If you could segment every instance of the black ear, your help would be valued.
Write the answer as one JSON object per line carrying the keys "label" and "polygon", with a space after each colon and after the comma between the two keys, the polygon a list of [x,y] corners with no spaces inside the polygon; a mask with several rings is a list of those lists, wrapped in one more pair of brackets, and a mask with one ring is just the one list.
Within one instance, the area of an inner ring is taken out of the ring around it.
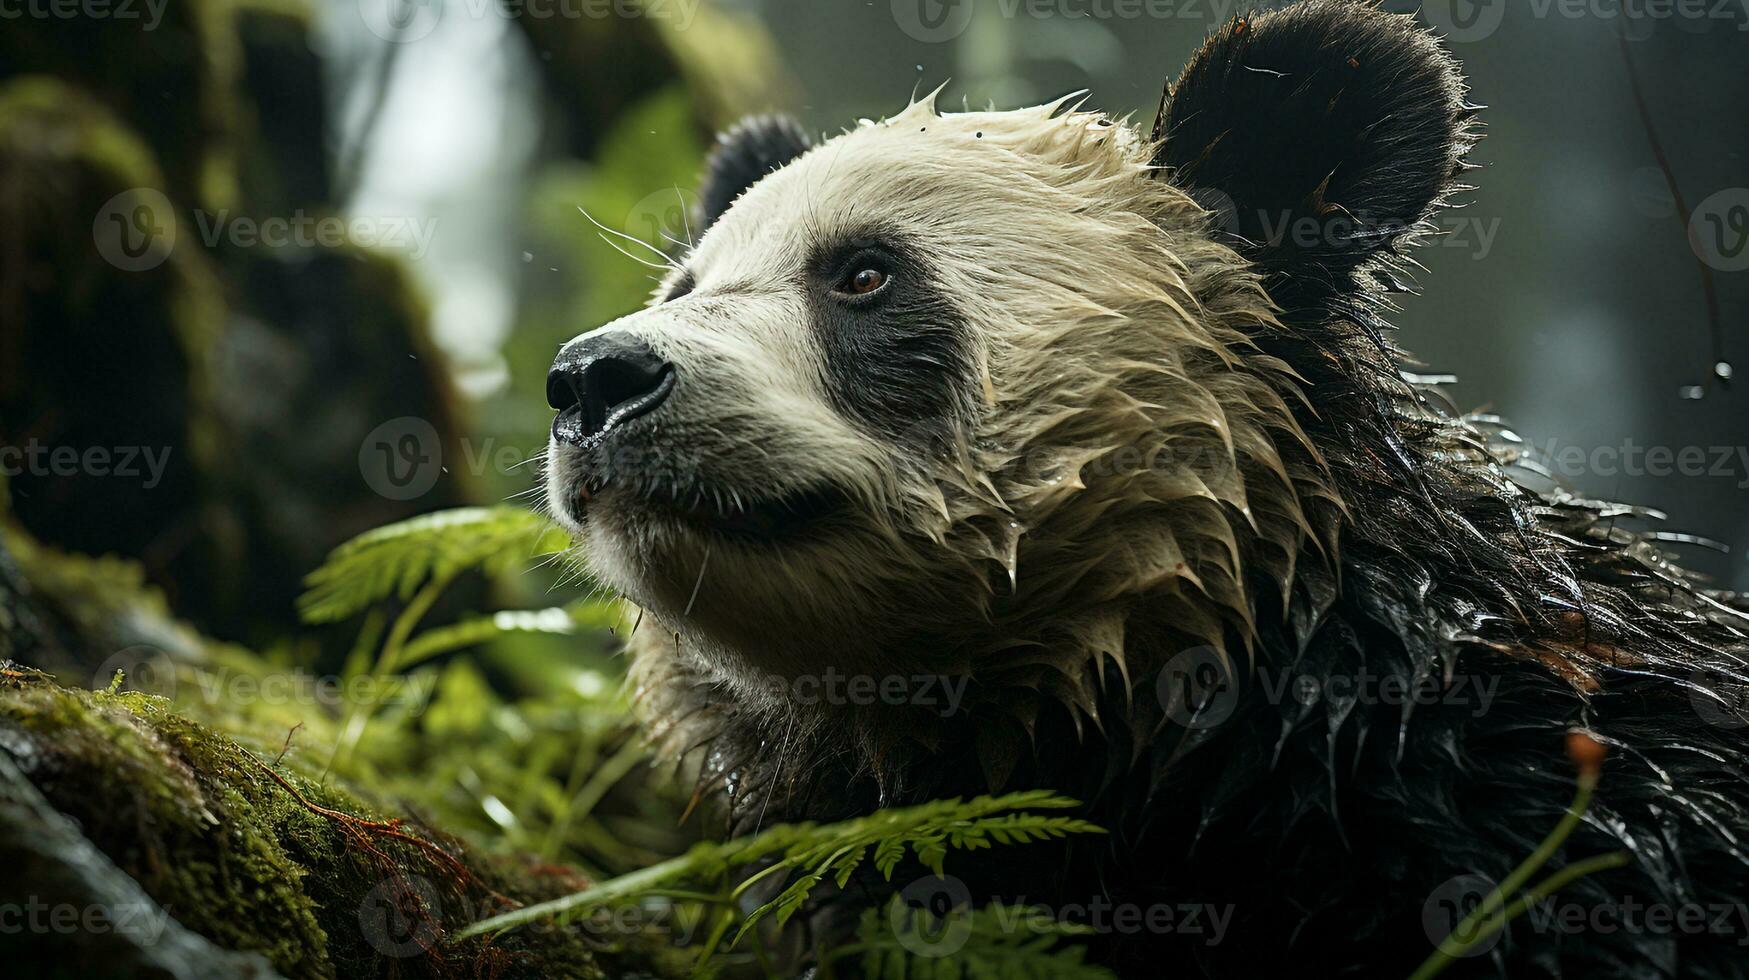
{"label": "black ear", "polygon": [[1211,36],[1165,95],[1152,135],[1163,144],[1154,162],[1201,201],[1227,210],[1218,220],[1240,250],[1266,270],[1274,300],[1288,309],[1321,305],[1356,288],[1374,258],[1377,271],[1421,230],[1435,207],[1454,189],[1475,134],[1463,80],[1453,59],[1406,15],[1389,14],[1359,0],[1309,0],[1268,13],[1234,20]]}
{"label": "black ear", "polygon": [[764,115],[744,118],[719,135],[715,146],[709,155],[698,195],[698,228],[701,232],[721,216],[741,193],[764,176],[804,153],[811,145],[811,141],[798,122],[788,116]]}

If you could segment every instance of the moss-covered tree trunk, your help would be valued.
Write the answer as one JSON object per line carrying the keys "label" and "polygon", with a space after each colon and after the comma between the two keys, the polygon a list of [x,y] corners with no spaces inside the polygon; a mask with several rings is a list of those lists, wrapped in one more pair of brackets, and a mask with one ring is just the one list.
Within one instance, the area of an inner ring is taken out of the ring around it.
{"label": "moss-covered tree trunk", "polygon": [[60,689],[45,675],[10,663],[0,666],[0,852],[12,882],[3,900],[9,972],[22,967],[24,976],[264,976],[353,978],[383,976],[596,977],[623,972],[619,962],[639,958],[622,946],[609,955],[584,932],[559,929],[519,933],[499,940],[451,941],[451,932],[485,915],[587,886],[583,878],[564,868],[484,855],[418,822],[397,819],[340,787],[319,782],[175,713],[165,700],[144,694]]}

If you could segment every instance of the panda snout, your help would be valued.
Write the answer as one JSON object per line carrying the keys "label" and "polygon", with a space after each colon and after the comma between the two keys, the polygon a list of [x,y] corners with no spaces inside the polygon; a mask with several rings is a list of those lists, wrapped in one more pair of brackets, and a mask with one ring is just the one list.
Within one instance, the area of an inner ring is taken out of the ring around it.
{"label": "panda snout", "polygon": [[660,357],[646,343],[622,334],[610,334],[583,339],[562,349],[547,377],[547,398],[550,406],[559,411],[551,430],[555,440],[578,447],[593,446],[616,428],[659,408],[675,388],[678,378],[673,364]]}

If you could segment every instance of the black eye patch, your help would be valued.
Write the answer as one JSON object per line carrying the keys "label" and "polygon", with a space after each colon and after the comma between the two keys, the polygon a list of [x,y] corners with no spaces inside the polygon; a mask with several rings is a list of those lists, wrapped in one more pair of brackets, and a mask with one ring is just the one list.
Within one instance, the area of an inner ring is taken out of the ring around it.
{"label": "black eye patch", "polygon": [[[808,264],[806,292],[826,362],[830,394],[839,409],[877,432],[896,438],[923,438],[946,430],[972,393],[967,320],[927,265],[898,237],[872,234],[852,237],[817,247]],[[877,288],[858,294],[871,280],[857,276],[871,270],[883,279]]]}

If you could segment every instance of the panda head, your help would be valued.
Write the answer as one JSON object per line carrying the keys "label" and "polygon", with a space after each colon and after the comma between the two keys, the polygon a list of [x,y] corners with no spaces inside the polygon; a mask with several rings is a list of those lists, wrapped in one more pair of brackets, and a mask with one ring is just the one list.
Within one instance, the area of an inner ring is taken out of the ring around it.
{"label": "panda head", "polygon": [[548,499],[598,579],[653,614],[695,667],[751,696],[760,677],[815,672],[978,671],[981,679],[1051,661],[1053,678],[1134,643],[1139,618],[1215,642],[1250,623],[1260,581],[1280,588],[1333,544],[1341,510],[1314,431],[1321,391],[1307,380],[1334,360],[1351,373],[1373,369],[1344,346],[1399,252],[1450,190],[1471,137],[1461,81],[1448,55],[1408,20],[1361,3],[1320,0],[1229,23],[1212,36],[1168,92],[1152,132],[1061,102],[1016,111],[939,113],[930,98],[816,145],[783,120],[753,120],[723,135],[708,167],[696,240],[645,308],[566,343],[548,381],[555,419],[548,469]]}

